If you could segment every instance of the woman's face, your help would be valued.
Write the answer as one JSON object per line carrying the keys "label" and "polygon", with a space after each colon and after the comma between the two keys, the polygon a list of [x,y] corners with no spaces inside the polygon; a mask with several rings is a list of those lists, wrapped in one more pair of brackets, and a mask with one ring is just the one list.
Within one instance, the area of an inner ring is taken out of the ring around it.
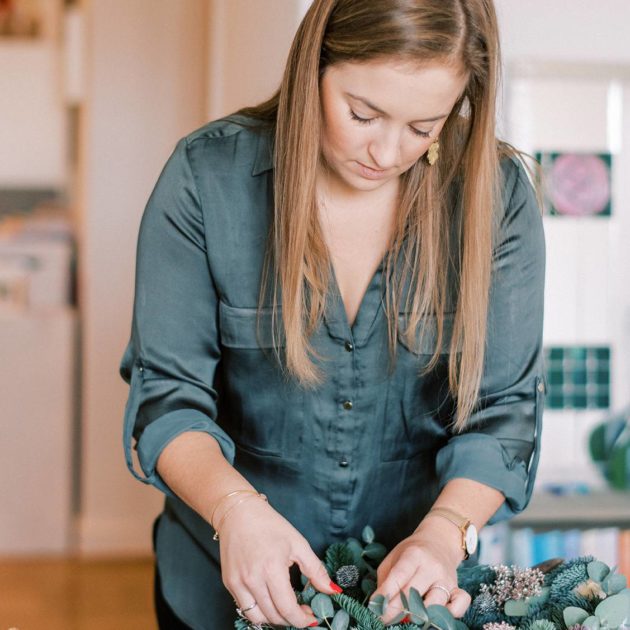
{"label": "woman's face", "polygon": [[376,61],[365,63],[346,62],[327,67],[320,83],[322,118],[322,154],[332,182],[348,192],[374,190],[394,181],[420,158],[437,138],[450,112],[464,90],[468,77],[453,67],[435,62],[421,67],[393,62]]}

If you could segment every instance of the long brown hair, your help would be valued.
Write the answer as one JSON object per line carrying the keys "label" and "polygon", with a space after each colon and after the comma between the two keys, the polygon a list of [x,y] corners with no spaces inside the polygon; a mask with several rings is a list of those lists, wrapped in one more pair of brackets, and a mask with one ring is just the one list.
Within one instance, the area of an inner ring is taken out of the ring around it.
{"label": "long brown hair", "polygon": [[[483,371],[493,242],[497,224],[494,210],[499,202],[499,152],[507,150],[495,140],[495,107],[500,61],[497,22],[492,0],[314,0],[298,29],[292,45],[280,87],[271,99],[254,107],[245,108],[237,112],[274,126],[274,219],[263,272],[259,307],[266,301],[270,276],[273,329],[285,336],[284,360],[287,372],[305,386],[316,386],[324,377],[310,357],[320,358],[308,340],[323,315],[331,263],[317,218],[316,173],[320,157],[320,76],[327,66],[342,62],[362,62],[390,58],[414,62],[439,61],[460,66],[469,76],[468,84],[440,132],[440,158],[432,167],[422,157],[401,177],[400,200],[390,245],[384,261],[390,359],[395,359],[399,312],[408,313],[405,333],[411,341],[426,328],[426,317],[436,316],[436,348],[423,373],[433,369],[438,361],[443,343],[445,313],[454,311],[448,370],[450,391],[456,402],[454,429],[461,432],[475,407]],[[457,285],[454,305],[448,301],[449,276]],[[458,213],[453,211],[452,185],[459,185]],[[283,298],[281,322],[276,309],[279,289]],[[402,253],[402,272],[395,277],[395,265]],[[406,280],[410,283],[404,306],[401,302]]]}

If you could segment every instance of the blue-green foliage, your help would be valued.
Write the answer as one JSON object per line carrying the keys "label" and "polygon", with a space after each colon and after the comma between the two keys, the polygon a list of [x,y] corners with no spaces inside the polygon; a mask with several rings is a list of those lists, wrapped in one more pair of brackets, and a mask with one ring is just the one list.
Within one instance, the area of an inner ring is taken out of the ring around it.
{"label": "blue-green foliage", "polygon": [[[514,607],[525,614],[521,616],[507,616],[502,605],[498,605],[489,593],[481,593],[481,584],[492,585],[498,575],[492,566],[459,567],[458,572],[458,586],[470,594],[472,601],[461,620],[454,620],[444,606],[431,606],[427,608],[429,619],[421,625],[408,622],[385,626],[377,615],[379,607],[375,607],[375,613],[366,606],[376,584],[376,570],[385,555],[385,548],[374,540],[374,531],[367,525],[362,532],[361,539],[349,538],[344,542],[331,544],[326,551],[324,564],[331,578],[343,577],[350,586],[343,593],[330,596],[318,593],[302,575],[303,590],[295,592],[299,603],[313,603],[321,618],[325,608],[326,621],[320,621],[320,627],[327,628],[329,621],[342,609],[347,615],[339,614],[337,627],[362,630],[430,630],[433,624],[443,630],[482,630],[484,624],[505,622],[514,626],[519,630],[567,630],[563,612],[568,607],[580,608],[595,623],[599,623],[598,610],[605,618],[622,619],[630,604],[630,590],[623,587],[625,581],[591,555],[571,559],[555,567],[545,574],[543,595],[525,600],[527,605]],[[580,595],[575,589],[591,578],[609,595],[606,599]],[[415,603],[402,598],[404,607],[417,613],[423,605],[419,594],[414,593]],[[235,630],[250,630],[251,626],[245,619],[237,619],[234,624]],[[424,614],[415,619],[426,618]]]}
{"label": "blue-green foliage", "polygon": [[[561,565],[546,575],[545,583],[550,586],[550,602],[554,603],[563,602],[566,598],[567,594],[580,584],[588,579],[587,566],[592,559],[592,555],[583,557],[571,560]],[[574,606],[580,604],[570,604]]]}
{"label": "blue-green foliage", "polygon": [[468,592],[473,598],[478,594],[482,583],[489,583],[493,582],[496,576],[495,570],[490,565],[478,565],[474,567],[461,567],[457,569],[458,579],[458,586]]}
{"label": "blue-green foliage", "polygon": [[325,555],[325,566],[331,579],[342,566],[353,564],[353,555],[345,543],[334,543],[327,548]]}

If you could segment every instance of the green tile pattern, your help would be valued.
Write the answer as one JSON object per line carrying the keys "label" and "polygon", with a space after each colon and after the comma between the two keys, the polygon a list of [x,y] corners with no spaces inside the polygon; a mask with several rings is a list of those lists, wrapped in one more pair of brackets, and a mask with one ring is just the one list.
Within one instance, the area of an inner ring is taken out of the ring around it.
{"label": "green tile pattern", "polygon": [[554,346],[545,348],[545,359],[548,389],[546,400],[546,407],[553,409],[595,409],[610,408],[610,348],[606,346],[590,347],[579,346],[565,347]]}

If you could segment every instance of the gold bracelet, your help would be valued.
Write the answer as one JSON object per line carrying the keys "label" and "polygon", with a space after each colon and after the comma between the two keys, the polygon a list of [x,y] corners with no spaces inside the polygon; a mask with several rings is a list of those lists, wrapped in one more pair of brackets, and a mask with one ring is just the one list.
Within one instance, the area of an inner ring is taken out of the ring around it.
{"label": "gold bracelet", "polygon": [[231,496],[241,493],[248,493],[259,494],[254,490],[245,489],[241,490],[236,490],[229,493],[220,498],[215,505],[215,506],[209,520],[211,526],[214,528],[213,522],[214,516],[219,505],[223,500]]}
{"label": "gold bracelet", "polygon": [[[253,494],[252,496],[247,496],[242,498],[236,503],[229,508],[222,517],[220,523],[215,529],[215,533],[213,536],[213,540],[219,540],[219,528],[225,519],[228,513],[238,505],[250,498],[253,498]],[[267,496],[262,493],[256,493],[255,496],[259,497],[268,502]]]}

